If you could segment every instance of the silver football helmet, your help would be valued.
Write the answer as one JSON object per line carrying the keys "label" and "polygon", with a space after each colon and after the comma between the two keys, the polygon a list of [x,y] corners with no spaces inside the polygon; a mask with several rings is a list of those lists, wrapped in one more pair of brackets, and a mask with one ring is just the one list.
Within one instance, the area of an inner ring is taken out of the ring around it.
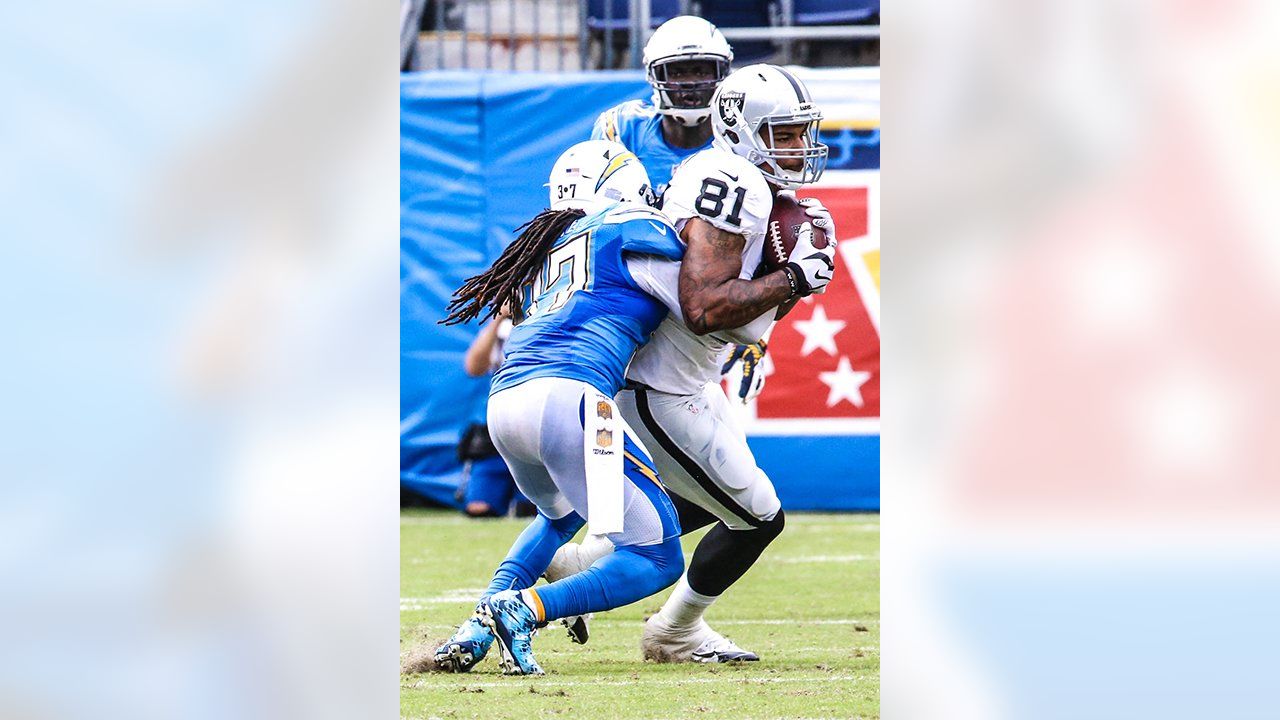
{"label": "silver football helmet", "polygon": [[[760,166],[763,173],[772,183],[782,188],[793,188],[818,180],[827,165],[828,147],[818,141],[818,128],[822,115],[804,84],[786,69],[765,63],[740,68],[723,81],[713,99],[712,127],[715,145],[745,158],[754,165]],[[774,131],[777,126],[803,125],[804,146],[799,148],[775,148]],[[785,169],[779,161],[800,159],[804,162],[800,170]]]}

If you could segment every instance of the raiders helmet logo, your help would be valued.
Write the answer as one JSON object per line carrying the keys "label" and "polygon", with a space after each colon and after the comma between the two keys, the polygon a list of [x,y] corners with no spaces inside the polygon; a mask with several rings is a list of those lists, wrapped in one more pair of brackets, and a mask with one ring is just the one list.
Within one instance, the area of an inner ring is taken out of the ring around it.
{"label": "raiders helmet logo", "polygon": [[612,419],[613,414],[610,404],[605,401],[601,400],[597,402],[596,411],[599,418],[604,419]]}
{"label": "raiders helmet logo", "polygon": [[720,116],[725,125],[731,127],[736,124],[736,119],[733,114],[735,110],[740,113],[744,105],[744,95],[740,92],[723,92],[719,99],[718,108]]}
{"label": "raiders helmet logo", "polygon": [[605,429],[599,429],[597,432],[596,441],[598,446],[603,447],[610,447],[613,442],[612,435],[613,435],[612,431]]}

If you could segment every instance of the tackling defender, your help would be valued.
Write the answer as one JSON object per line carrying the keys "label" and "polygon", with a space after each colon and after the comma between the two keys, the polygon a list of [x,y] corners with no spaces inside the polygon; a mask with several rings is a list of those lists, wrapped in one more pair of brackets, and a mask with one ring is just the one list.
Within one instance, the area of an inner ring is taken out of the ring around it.
{"label": "tackling defender", "polygon": [[[611,399],[622,383],[625,365],[670,309],[648,289],[649,279],[628,267],[642,257],[675,264],[684,252],[666,220],[644,202],[650,195],[647,175],[635,156],[617,143],[590,141],[573,146],[559,158],[550,176],[550,209],[533,218],[487,271],[470,279],[456,292],[446,324],[494,315],[503,304],[518,309],[503,363],[493,378],[487,416],[492,439],[523,492],[538,508],[539,515],[520,535],[480,599],[475,612],[435,653],[436,664],[446,671],[465,672],[482,659],[497,638],[505,674],[543,674],[530,646],[535,629],[553,619],[621,606],[670,586],[684,569],[676,514],[647,454],[615,410]],[[618,551],[579,574],[533,590],[557,549],[586,523],[588,495],[603,487],[610,492],[610,503],[593,499],[590,517],[593,525],[611,509],[616,532],[607,535]]]}
{"label": "tackling defender", "polygon": [[[783,528],[784,515],[771,482],[758,465],[718,386],[708,384],[720,375],[720,358],[729,343],[753,343],[801,296],[824,292],[834,269],[835,232],[830,215],[815,199],[802,201],[813,224],[824,229],[831,241],[823,250],[812,246],[812,226],[804,224],[788,267],[752,280],[761,261],[764,236],[775,195],[818,180],[825,166],[827,148],[816,140],[820,112],[802,83],[784,68],[758,64],[738,70],[724,80],[712,100],[713,147],[692,156],[678,167],[664,195],[663,208],[687,247],[677,278],[682,318],[667,318],[628,366],[626,387],[616,398],[623,415],[650,450],[676,506],[685,532],[716,523],[696,548],[687,571],[660,612],[647,620],[641,643],[644,656],[653,660],[716,662],[759,659],[710,628],[701,617],[707,608],[746,572]],[[605,543],[566,547],[557,558],[558,572],[569,572],[610,551]]]}

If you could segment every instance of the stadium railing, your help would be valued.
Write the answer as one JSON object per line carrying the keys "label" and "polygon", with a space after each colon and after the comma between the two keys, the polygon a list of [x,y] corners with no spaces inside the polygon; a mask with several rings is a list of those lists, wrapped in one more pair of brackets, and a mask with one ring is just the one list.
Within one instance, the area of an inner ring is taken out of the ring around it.
{"label": "stadium railing", "polygon": [[642,48],[655,27],[678,14],[697,14],[715,23],[735,47],[735,65],[764,61],[791,63],[795,42],[861,40],[879,40],[879,24],[864,24],[878,19],[879,0],[759,0],[753,3],[736,0],[402,0],[402,68],[409,70],[454,69],[560,71],[641,67]]}

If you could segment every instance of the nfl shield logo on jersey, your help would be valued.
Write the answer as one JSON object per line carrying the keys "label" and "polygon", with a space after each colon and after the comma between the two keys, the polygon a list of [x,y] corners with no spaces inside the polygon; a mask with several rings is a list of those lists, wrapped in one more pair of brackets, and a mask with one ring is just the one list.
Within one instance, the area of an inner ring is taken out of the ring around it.
{"label": "nfl shield logo on jersey", "polygon": [[596,441],[598,446],[603,447],[609,447],[613,444],[612,431],[605,429],[598,429],[596,436]]}

